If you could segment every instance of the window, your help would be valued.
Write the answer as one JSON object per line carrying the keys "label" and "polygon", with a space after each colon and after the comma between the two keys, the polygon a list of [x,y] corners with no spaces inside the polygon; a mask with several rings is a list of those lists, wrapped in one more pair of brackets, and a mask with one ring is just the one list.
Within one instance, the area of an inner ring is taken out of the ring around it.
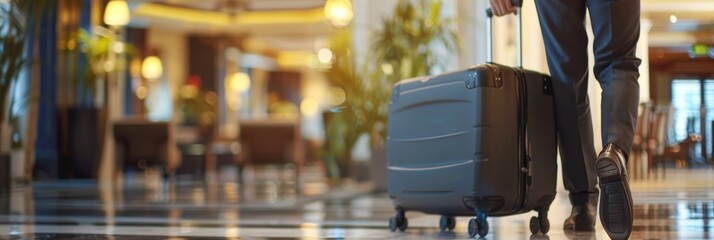
{"label": "window", "polygon": [[669,141],[670,145],[685,140],[689,134],[698,134],[703,136],[703,142],[695,147],[694,152],[694,157],[696,161],[701,161],[703,157],[707,157],[712,155],[712,121],[714,121],[714,79],[676,79],[671,82],[672,106],[675,108],[673,117],[674,127],[672,137],[674,138]]}
{"label": "window", "polygon": [[686,138],[688,134],[700,132],[698,121],[701,104],[701,85],[699,80],[677,79],[672,82],[672,105],[675,109],[674,116],[674,132],[675,142],[680,141]]}
{"label": "window", "polygon": [[705,79],[704,82],[704,112],[704,124],[705,130],[703,135],[704,137],[704,142],[706,149],[707,157],[710,158],[714,155],[712,147],[712,123],[714,120],[714,79]]}

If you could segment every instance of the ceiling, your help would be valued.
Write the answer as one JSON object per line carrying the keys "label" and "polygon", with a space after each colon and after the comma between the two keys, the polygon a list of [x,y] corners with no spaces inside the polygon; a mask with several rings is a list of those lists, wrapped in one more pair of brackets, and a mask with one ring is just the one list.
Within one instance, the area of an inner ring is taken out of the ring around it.
{"label": "ceiling", "polygon": [[128,0],[134,2],[151,2],[183,7],[213,11],[229,11],[233,10],[256,11],[294,10],[303,10],[321,7],[325,4],[325,0],[242,0],[202,0],[200,1],[192,0]]}
{"label": "ceiling", "polygon": [[128,0],[133,15],[131,25],[138,26],[151,24],[166,28],[183,30],[187,32],[202,33],[243,34],[247,33],[268,34],[272,33],[281,34],[293,34],[302,33],[310,35],[319,32],[324,32],[326,20],[323,13],[324,0],[203,0],[199,1],[193,0]]}
{"label": "ceiling", "polygon": [[[651,21],[650,38],[650,44],[657,47],[665,46],[678,47],[688,46],[696,42],[714,45],[714,1],[710,0],[642,0],[642,17]],[[673,15],[677,22],[672,22]]]}
{"label": "ceiling", "polygon": [[[160,0],[128,0],[133,13],[131,25],[138,26],[145,26],[149,25],[186,32],[204,34],[249,36],[259,38],[275,44],[276,48],[287,50],[312,49],[316,40],[325,37],[331,30],[330,23],[325,19],[322,9],[326,0]],[[650,37],[650,44],[657,47],[667,46],[680,47],[688,46],[695,42],[714,45],[714,0],[641,0],[643,19],[647,19],[651,22]],[[672,24],[670,16],[676,16],[677,21]]]}
{"label": "ceiling", "polygon": [[313,49],[315,42],[327,36],[331,30],[331,26],[325,17],[323,8],[326,0],[177,0],[127,0],[132,12],[132,19],[130,25],[136,27],[144,27],[149,25],[166,29],[197,34],[245,37],[263,42],[278,50],[296,51]]}

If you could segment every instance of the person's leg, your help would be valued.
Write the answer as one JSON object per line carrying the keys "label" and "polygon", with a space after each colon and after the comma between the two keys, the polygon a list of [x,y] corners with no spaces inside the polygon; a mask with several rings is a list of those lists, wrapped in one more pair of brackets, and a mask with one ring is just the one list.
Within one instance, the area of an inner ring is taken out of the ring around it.
{"label": "person's leg", "polygon": [[587,0],[594,36],[595,74],[602,88],[602,130],[604,150],[599,156],[595,164],[596,171],[599,178],[599,183],[602,193],[600,197],[600,218],[604,228],[610,237],[614,239],[627,239],[631,232],[633,221],[633,203],[627,177],[626,165],[627,157],[631,149],[637,122],[638,106],[639,99],[638,68],[641,62],[635,55],[640,29],[640,0]]}
{"label": "person's leg", "polygon": [[570,192],[570,198],[573,205],[573,212],[563,225],[566,230],[592,230],[594,223],[595,206],[597,198],[596,181],[593,168],[596,155],[593,144],[592,124],[587,93],[588,64],[587,45],[588,41],[584,26],[585,14],[585,0],[536,0],[536,4],[547,54],[548,64],[553,81],[555,104],[556,121],[565,188]]}
{"label": "person's leg", "polygon": [[595,57],[594,73],[602,88],[602,142],[604,147],[607,143],[613,143],[623,150],[627,156],[631,150],[637,121],[639,98],[639,83],[638,85],[640,59],[635,56],[636,48],[640,32],[640,0],[587,0],[594,37],[593,49]]}

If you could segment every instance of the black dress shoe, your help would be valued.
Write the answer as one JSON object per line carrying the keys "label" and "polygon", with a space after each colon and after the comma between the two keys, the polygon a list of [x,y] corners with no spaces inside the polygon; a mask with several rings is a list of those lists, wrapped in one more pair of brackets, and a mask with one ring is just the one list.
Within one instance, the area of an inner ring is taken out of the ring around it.
{"label": "black dress shoe", "polygon": [[570,193],[570,200],[573,207],[570,216],[564,221],[564,231],[593,231],[595,222],[596,206],[599,195],[596,189],[594,192]]}
{"label": "black dress shoe", "polygon": [[600,218],[603,226],[610,238],[615,239],[628,239],[631,233],[633,222],[633,202],[627,177],[626,166],[626,156],[619,147],[609,142],[600,154],[595,163],[596,172],[599,178],[599,184],[601,192],[600,199]]}

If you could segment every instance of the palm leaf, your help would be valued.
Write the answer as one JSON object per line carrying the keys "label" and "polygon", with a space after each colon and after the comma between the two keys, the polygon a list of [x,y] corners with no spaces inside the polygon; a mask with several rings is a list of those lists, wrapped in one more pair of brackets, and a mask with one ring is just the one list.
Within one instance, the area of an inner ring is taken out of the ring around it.
{"label": "palm leaf", "polygon": [[[400,79],[432,74],[432,66],[439,66],[445,62],[445,57],[451,57],[459,47],[452,19],[440,19],[442,1],[430,0],[419,0],[415,5],[412,1],[400,0],[390,17],[382,17],[381,22],[382,27],[371,39],[371,50],[366,57],[367,62],[357,65],[357,60],[352,53],[352,40],[351,29],[343,29],[336,32],[331,38],[330,45],[335,57],[332,67],[326,73],[327,78],[332,85],[344,89],[347,96],[345,101],[327,124],[327,154],[333,158],[349,159],[349,153],[357,139],[363,133],[385,137],[388,114],[388,103],[391,98],[391,86]],[[447,56],[435,54],[429,50],[434,45],[442,46],[447,52]],[[393,74],[385,74],[381,67],[388,64],[392,66]]]}
{"label": "palm leaf", "polygon": [[46,11],[56,4],[56,1],[48,0],[10,0],[8,8],[0,8],[2,14],[0,32],[4,35],[0,36],[0,69],[0,96],[4,99],[0,99],[0,121],[4,120],[4,115],[7,111],[4,97],[6,97],[13,84],[17,81],[20,73],[24,69],[32,63],[25,58],[25,41],[28,31],[39,32],[39,23],[41,18]]}

